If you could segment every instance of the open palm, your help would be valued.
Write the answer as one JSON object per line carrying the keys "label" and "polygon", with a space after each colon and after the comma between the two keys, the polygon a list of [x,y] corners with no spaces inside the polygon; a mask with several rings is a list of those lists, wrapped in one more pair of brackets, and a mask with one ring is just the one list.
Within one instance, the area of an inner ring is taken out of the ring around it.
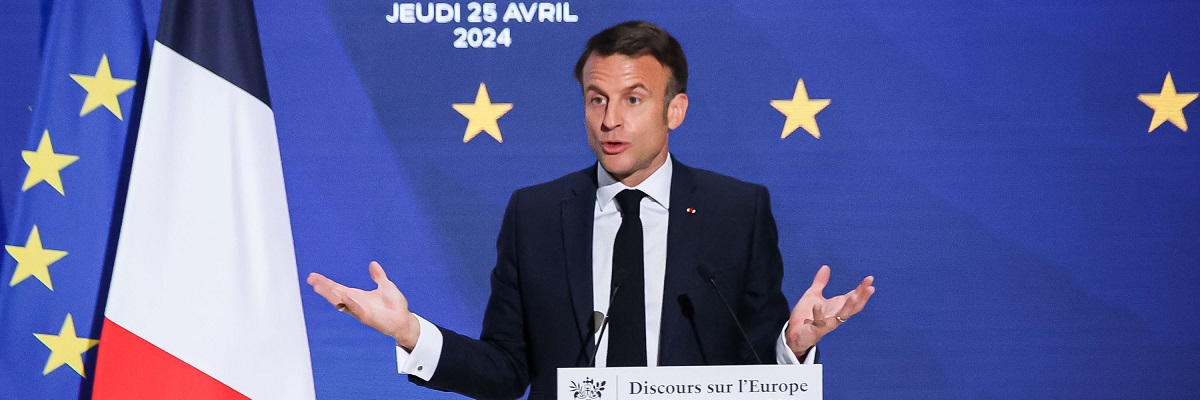
{"label": "open palm", "polygon": [[802,360],[809,350],[824,336],[862,310],[869,299],[874,294],[873,276],[868,276],[854,289],[844,294],[825,299],[823,292],[831,274],[829,266],[823,265],[814,278],[813,283],[798,301],[790,316],[785,336],[787,345]]}
{"label": "open palm", "polygon": [[374,290],[367,291],[342,285],[318,273],[311,273],[307,280],[314,290],[338,309],[351,315],[364,324],[396,339],[398,345],[411,350],[415,345],[420,330],[418,321],[409,310],[407,300],[394,283],[388,279],[382,267],[376,261],[369,264],[369,274],[378,287]]}

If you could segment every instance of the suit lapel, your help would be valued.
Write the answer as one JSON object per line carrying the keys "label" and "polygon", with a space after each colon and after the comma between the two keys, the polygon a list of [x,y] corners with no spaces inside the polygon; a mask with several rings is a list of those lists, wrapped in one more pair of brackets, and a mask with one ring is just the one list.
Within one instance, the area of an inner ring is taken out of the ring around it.
{"label": "suit lapel", "polygon": [[679,335],[672,331],[682,329],[684,322],[680,313],[667,311],[678,302],[678,298],[699,279],[693,279],[698,275],[695,257],[696,247],[701,236],[703,214],[696,195],[697,187],[690,168],[674,160],[668,228],[666,268],[663,296],[663,313],[661,317],[659,363],[663,366],[664,356],[663,350],[670,348],[672,340]]}
{"label": "suit lapel", "polygon": [[581,340],[587,340],[591,333],[588,321],[592,320],[593,306],[592,246],[594,206],[597,186],[595,182],[597,170],[594,166],[581,172],[584,176],[572,183],[570,190],[561,203],[561,214],[564,251],[569,293],[571,298],[577,326]]}

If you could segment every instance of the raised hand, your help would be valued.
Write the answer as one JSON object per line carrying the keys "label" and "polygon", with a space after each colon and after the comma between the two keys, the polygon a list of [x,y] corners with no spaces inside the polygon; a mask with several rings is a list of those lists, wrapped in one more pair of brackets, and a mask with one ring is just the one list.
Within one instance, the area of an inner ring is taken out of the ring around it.
{"label": "raised hand", "polygon": [[875,291],[873,284],[874,276],[868,276],[854,289],[844,294],[827,299],[823,296],[823,291],[828,282],[831,273],[828,265],[823,265],[817,273],[811,286],[798,301],[791,313],[785,336],[786,343],[799,359],[803,360],[809,350],[824,336],[862,310]]}
{"label": "raised hand", "polygon": [[369,274],[378,287],[374,290],[367,291],[342,285],[318,273],[310,273],[306,281],[314,290],[338,309],[349,314],[364,324],[394,338],[399,346],[411,351],[416,344],[420,333],[420,326],[418,320],[409,310],[407,300],[394,283],[389,280],[380,264],[372,261],[369,266]]}

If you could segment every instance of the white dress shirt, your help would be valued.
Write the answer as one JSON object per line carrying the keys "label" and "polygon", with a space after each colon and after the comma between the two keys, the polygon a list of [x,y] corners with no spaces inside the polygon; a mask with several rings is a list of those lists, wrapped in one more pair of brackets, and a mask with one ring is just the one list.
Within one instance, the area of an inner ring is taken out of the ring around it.
{"label": "white dress shirt", "polygon": [[[665,277],[667,237],[671,179],[673,175],[673,164],[669,156],[667,162],[636,187],[629,187],[615,179],[602,168],[597,167],[597,178],[598,186],[593,221],[593,246],[592,250],[593,302],[594,311],[607,312],[611,293],[612,260],[616,234],[622,221],[622,216],[614,199],[617,194],[627,189],[638,189],[646,194],[640,204],[640,215],[643,228],[643,241],[647,366],[657,366],[659,338],[661,323],[661,315]],[[607,359],[608,334],[606,333],[598,347],[595,362],[596,367],[604,367]]]}
{"label": "white dress shirt", "polygon": [[[605,312],[608,308],[612,267],[612,256],[615,237],[621,222],[621,215],[613,198],[624,189],[637,189],[647,194],[640,204],[640,213],[643,227],[647,357],[647,366],[657,366],[663,294],[665,283],[667,233],[673,165],[669,155],[668,160],[646,180],[634,187],[629,187],[616,180],[601,167],[596,168],[598,186],[593,217],[593,306],[596,311]],[[443,338],[436,326],[418,316],[421,327],[421,334],[411,354],[397,345],[398,373],[414,375],[425,380],[431,379],[440,359]],[[781,364],[796,364],[801,363],[785,343],[786,324],[776,343],[776,363]],[[598,368],[606,364],[608,333],[598,347],[595,362]],[[815,363],[815,347],[804,360],[805,365]]]}

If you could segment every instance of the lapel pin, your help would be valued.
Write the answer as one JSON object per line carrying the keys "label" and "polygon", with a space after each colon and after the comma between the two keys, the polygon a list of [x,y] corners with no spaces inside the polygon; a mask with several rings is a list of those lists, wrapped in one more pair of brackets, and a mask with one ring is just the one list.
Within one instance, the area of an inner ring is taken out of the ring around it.
{"label": "lapel pin", "polygon": [[690,207],[686,209],[686,212],[690,214],[694,214],[696,213],[696,209]]}

